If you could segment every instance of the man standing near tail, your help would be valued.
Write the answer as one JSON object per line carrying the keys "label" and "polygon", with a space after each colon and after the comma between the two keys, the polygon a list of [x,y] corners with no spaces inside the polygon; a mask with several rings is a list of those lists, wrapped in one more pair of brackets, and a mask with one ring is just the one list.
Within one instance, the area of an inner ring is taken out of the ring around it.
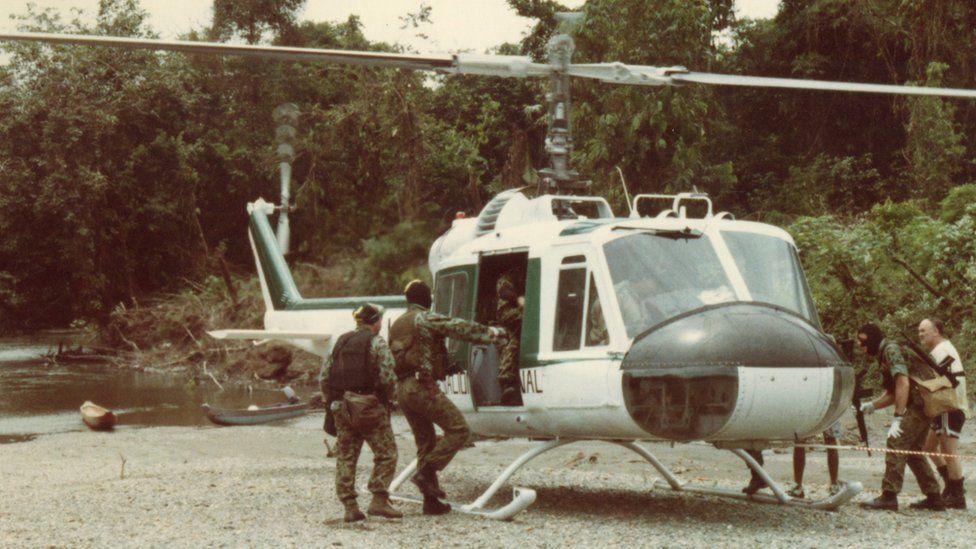
{"label": "man standing near tail", "polygon": [[[470,437],[470,430],[462,414],[440,389],[437,382],[450,373],[450,360],[445,343],[447,337],[478,343],[502,343],[506,338],[502,328],[492,328],[470,321],[448,317],[429,311],[432,300],[430,286],[419,280],[414,280],[407,285],[404,292],[408,303],[408,310],[392,324],[390,330],[391,348],[396,361],[397,401],[413,432],[417,448],[417,472],[412,479],[424,496],[423,513],[431,515],[446,514],[451,506],[439,500],[445,496],[438,483],[437,473],[445,468]],[[434,424],[443,430],[444,436],[438,439],[435,434]]]}
{"label": "man standing near tail", "polygon": [[382,307],[366,303],[354,312],[356,329],[339,337],[325,363],[321,376],[321,387],[327,407],[334,416],[337,437],[336,494],[345,507],[344,522],[353,522],[366,519],[358,507],[355,483],[356,466],[364,441],[368,444],[374,455],[374,465],[367,488],[373,495],[367,514],[389,518],[401,518],[403,514],[390,505],[388,489],[394,475],[397,461],[397,452],[388,409],[395,390],[394,361],[386,342],[379,334],[383,313]]}

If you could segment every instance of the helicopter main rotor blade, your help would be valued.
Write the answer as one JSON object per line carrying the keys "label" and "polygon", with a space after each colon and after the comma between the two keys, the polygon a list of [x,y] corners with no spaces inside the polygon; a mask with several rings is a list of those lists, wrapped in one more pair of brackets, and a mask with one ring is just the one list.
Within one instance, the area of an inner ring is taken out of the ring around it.
{"label": "helicopter main rotor blade", "polygon": [[245,56],[279,60],[345,64],[432,71],[444,73],[501,76],[506,77],[543,76],[551,73],[549,65],[533,63],[529,57],[513,56],[465,54],[426,55],[344,50],[258,45],[242,45],[210,42],[172,41],[138,38],[41,33],[0,33],[0,41],[20,41],[119,48],[170,51],[201,54]]}
{"label": "helicopter main rotor blade", "polygon": [[932,96],[967,98],[976,98],[976,90],[953,88],[874,84],[832,81],[746,76],[710,73],[690,72],[669,74],[672,81],[678,83],[688,82],[711,85],[797,89],[905,95]]}
{"label": "helicopter main rotor blade", "polygon": [[567,73],[576,77],[590,78],[613,83],[656,86],[685,84],[686,83],[726,86],[779,88],[890,94],[976,98],[976,90],[947,88],[859,83],[832,81],[746,76],[714,73],[692,72],[681,66],[665,67],[630,65],[619,63],[605,63],[603,64],[574,64],[569,66]]}
{"label": "helicopter main rotor blade", "polygon": [[259,45],[242,45],[208,42],[174,41],[108,36],[96,36],[44,33],[0,33],[0,40],[11,41],[21,41],[120,48],[171,51],[187,53],[245,56],[283,60],[365,65],[423,70],[451,69],[454,65],[454,58],[450,55],[437,56],[354,51]]}
{"label": "helicopter main rotor blade", "polygon": [[690,83],[724,86],[757,87],[952,97],[976,98],[976,90],[930,87],[875,84],[692,72],[681,66],[664,67],[628,65],[622,63],[572,64],[565,68],[534,62],[527,56],[461,54],[425,55],[260,45],[243,45],[207,42],[173,41],[137,38],[41,33],[0,33],[0,41],[22,41],[121,48],[172,51],[187,53],[246,56],[279,60],[345,64],[432,71],[442,73],[515,77],[546,76],[556,73],[614,83],[658,86]]}

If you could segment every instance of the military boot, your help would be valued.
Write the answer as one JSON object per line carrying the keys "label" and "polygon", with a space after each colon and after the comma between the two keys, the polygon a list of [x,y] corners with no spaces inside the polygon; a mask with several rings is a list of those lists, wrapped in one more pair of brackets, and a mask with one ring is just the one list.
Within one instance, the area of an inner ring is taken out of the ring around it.
{"label": "military boot", "polygon": [[423,503],[423,515],[441,515],[449,513],[451,509],[450,505],[441,501],[434,497],[425,495]]}
{"label": "military boot", "polygon": [[945,507],[941,494],[937,492],[930,494],[926,494],[925,499],[914,502],[908,505],[910,509],[917,510],[944,511]]}
{"label": "military boot", "polygon": [[402,518],[404,514],[391,506],[388,495],[382,494],[374,494],[374,495],[366,513],[372,516],[379,516],[393,519]]}
{"label": "military boot", "polygon": [[436,471],[431,467],[428,464],[416,472],[410,479],[417,487],[424,496],[432,496],[437,497],[435,494],[435,489],[437,489]]}
{"label": "military boot", "polygon": [[355,499],[342,502],[345,508],[344,522],[349,523],[364,520],[366,517],[360,510]]}
{"label": "military boot", "polygon": [[948,480],[947,490],[948,494],[943,496],[944,505],[948,509],[959,509],[963,510],[967,509],[967,503],[965,495],[964,483],[964,479]]}
{"label": "military boot", "polygon": [[879,510],[898,511],[898,504],[897,495],[893,492],[883,491],[881,495],[877,498],[868,502],[861,502],[860,507],[871,510]]}
{"label": "military boot", "polygon": [[431,495],[439,499],[446,499],[446,493],[441,489],[437,475],[436,471],[430,474],[429,477],[431,489]]}

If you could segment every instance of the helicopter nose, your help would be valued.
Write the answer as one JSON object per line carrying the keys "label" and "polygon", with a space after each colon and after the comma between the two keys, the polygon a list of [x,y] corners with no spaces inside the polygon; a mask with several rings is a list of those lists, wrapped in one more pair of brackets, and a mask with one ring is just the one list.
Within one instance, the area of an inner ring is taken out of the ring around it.
{"label": "helicopter nose", "polygon": [[788,311],[767,304],[734,302],[700,308],[655,326],[635,339],[622,364],[624,401],[631,416],[648,434],[674,440],[780,440],[806,436],[824,430],[845,411],[853,391],[853,371],[828,337],[803,319]]}

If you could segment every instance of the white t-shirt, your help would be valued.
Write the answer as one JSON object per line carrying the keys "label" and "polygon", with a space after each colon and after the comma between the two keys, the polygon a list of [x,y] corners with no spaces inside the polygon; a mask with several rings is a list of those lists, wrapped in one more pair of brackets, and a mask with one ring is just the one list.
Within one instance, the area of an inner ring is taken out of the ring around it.
{"label": "white t-shirt", "polygon": [[[937,364],[942,362],[948,355],[954,359],[950,367],[950,371],[955,373],[964,371],[960,356],[957,350],[949,340],[944,340],[934,347],[930,353],[932,357]],[[966,389],[966,380],[963,375],[958,378],[959,383],[956,389],[958,401],[962,406],[967,418],[971,417]]]}

